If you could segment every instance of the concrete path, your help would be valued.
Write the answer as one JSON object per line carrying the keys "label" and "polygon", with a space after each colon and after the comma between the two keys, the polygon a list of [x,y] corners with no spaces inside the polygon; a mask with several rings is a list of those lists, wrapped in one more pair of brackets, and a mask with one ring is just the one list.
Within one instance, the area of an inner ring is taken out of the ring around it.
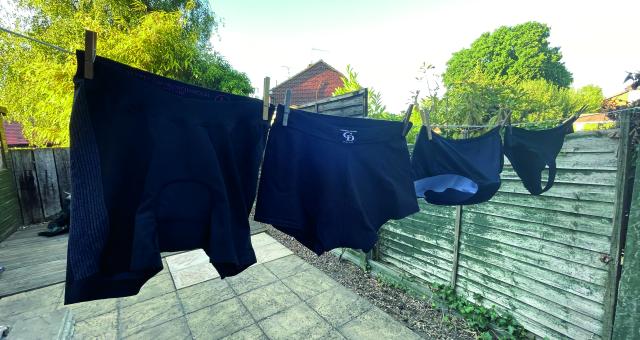
{"label": "concrete path", "polygon": [[252,236],[252,240],[259,262],[237,276],[221,280],[201,249],[165,257],[165,269],[149,281],[137,296],[81,303],[68,306],[62,304],[63,284],[58,284],[0,299],[0,324],[14,323],[18,320],[36,316],[64,308],[71,308],[75,321],[75,339],[292,339],[420,339],[417,335],[385,313],[301,259],[265,233]]}

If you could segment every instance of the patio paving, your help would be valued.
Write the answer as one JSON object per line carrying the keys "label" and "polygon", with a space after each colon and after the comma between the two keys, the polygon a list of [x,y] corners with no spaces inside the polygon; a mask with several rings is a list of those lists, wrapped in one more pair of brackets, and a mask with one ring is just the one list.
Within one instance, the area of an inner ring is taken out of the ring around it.
{"label": "patio paving", "polygon": [[[405,339],[420,339],[417,335],[402,324],[300,258],[264,232],[251,237],[259,262],[235,277],[221,280],[202,249],[164,257],[165,269],[146,283],[137,296],[88,302],[63,306],[63,283],[13,295],[0,299],[0,325],[11,325],[18,321],[67,308],[72,311],[75,324],[74,338],[125,339]],[[19,334],[10,333],[9,338],[20,338]]]}

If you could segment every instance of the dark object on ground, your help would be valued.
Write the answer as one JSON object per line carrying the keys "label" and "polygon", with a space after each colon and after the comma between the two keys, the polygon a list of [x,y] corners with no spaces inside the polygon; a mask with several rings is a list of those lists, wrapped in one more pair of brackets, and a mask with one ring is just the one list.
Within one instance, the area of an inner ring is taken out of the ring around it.
{"label": "dark object on ground", "polygon": [[46,231],[40,232],[37,234],[40,236],[50,237],[63,234],[69,232],[70,216],[70,195],[66,196],[62,203],[62,210],[54,216],[54,218],[48,225]]}
{"label": "dark object on ground", "polygon": [[307,262],[324,272],[338,282],[366,299],[426,339],[467,339],[472,340],[477,338],[477,334],[467,324],[465,320],[461,318],[433,307],[431,300],[416,298],[399,289],[381,282],[348,261],[340,261],[338,256],[328,253],[318,256],[291,237],[268,225],[266,232]]}
{"label": "dark object on ground", "polygon": [[0,325],[0,338],[3,338],[8,337],[9,331],[10,331],[10,327],[2,325]]}

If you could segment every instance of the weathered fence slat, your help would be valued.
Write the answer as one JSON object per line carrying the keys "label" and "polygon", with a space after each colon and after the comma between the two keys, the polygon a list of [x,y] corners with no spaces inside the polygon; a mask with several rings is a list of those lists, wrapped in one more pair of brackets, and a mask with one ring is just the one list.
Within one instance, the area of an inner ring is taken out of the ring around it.
{"label": "weathered fence slat", "polygon": [[53,153],[56,167],[58,182],[61,201],[65,198],[66,194],[71,192],[70,171],[70,165],[69,148],[54,148]]}
{"label": "weathered fence slat", "polygon": [[322,99],[314,102],[302,104],[297,107],[298,109],[313,112],[330,115],[356,117],[367,117],[367,103],[368,93],[367,89],[357,91],[338,96]]}
{"label": "weathered fence slat", "polygon": [[18,192],[19,207],[22,211],[22,219],[21,223],[26,225],[41,222],[53,216],[61,210],[62,201],[66,195],[65,192],[70,192],[71,186],[69,152],[69,148],[44,148],[40,149],[10,149],[7,155],[14,165],[11,170]]}
{"label": "weathered fence slat", "polygon": [[455,289],[457,281],[458,270],[459,254],[460,243],[461,229],[463,207],[459,205],[460,206],[456,206],[456,214],[454,228],[453,260],[452,258],[453,263],[452,268],[451,280],[450,285]]}
{"label": "weathered fence slat", "polygon": [[610,245],[610,238],[605,235],[600,235],[592,233],[587,233],[577,230],[570,230],[532,221],[525,221],[499,216],[495,216],[478,212],[471,212],[467,210],[463,219],[463,223],[472,223],[476,225],[516,234],[539,238],[538,246],[543,247],[542,241],[549,241],[569,246],[575,249],[577,248],[602,253],[608,252]]}
{"label": "weathered fence slat", "polygon": [[24,224],[31,224],[41,222],[44,218],[41,201],[40,200],[40,194],[32,150],[14,150],[10,152],[12,156],[14,167],[14,172],[16,179],[22,212]]}
{"label": "weathered fence slat", "polygon": [[45,218],[51,217],[61,210],[60,199],[60,195],[58,185],[58,179],[53,152],[52,149],[34,149],[33,154],[35,163],[37,179],[42,207]]}
{"label": "weathered fence slat", "polygon": [[636,162],[635,180],[627,231],[627,235],[624,250],[624,262],[621,275],[613,331],[613,339],[632,339],[637,337],[640,333],[640,221],[640,157]]}
{"label": "weathered fence slat", "polygon": [[613,221],[613,229],[611,235],[611,248],[608,255],[610,259],[610,268],[609,277],[607,281],[607,289],[604,302],[605,314],[603,322],[603,330],[602,337],[605,339],[611,339],[613,332],[613,327],[618,289],[618,281],[620,277],[622,254],[622,245],[628,220],[629,205],[631,200],[632,188],[632,160],[633,153],[631,149],[631,113],[620,114],[620,141],[618,151],[617,171],[616,180],[616,200],[614,208]]}
{"label": "weathered fence slat", "polygon": [[586,315],[596,320],[601,320],[603,313],[602,306],[597,302],[583,298],[574,294],[569,294],[561,289],[556,288],[528,277],[521,275],[514,275],[508,270],[489,264],[484,263],[471,257],[462,256],[460,260],[460,266],[459,270],[460,282],[464,282],[467,278],[489,286],[493,283],[498,283],[502,286],[507,287],[501,289],[505,294],[509,294],[516,288],[520,290],[520,294],[518,294],[513,298],[523,298],[527,295],[532,295],[540,297],[559,304],[566,308]]}

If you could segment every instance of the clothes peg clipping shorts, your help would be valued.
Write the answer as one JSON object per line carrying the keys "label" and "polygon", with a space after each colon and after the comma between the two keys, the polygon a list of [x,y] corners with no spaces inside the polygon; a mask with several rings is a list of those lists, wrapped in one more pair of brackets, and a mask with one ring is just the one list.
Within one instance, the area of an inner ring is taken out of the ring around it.
{"label": "clothes peg clipping shorts", "polygon": [[263,91],[263,120],[268,120],[269,118],[270,92],[270,77],[266,77],[264,78]]}
{"label": "clothes peg clipping shorts", "polygon": [[84,70],[84,79],[93,79],[94,75],[94,70],[93,65],[97,52],[97,33],[89,30],[85,30],[85,39]]}
{"label": "clothes peg clipping shorts", "polygon": [[291,103],[292,92],[291,89],[287,89],[285,93],[284,108],[283,122],[282,126],[287,126]]}

